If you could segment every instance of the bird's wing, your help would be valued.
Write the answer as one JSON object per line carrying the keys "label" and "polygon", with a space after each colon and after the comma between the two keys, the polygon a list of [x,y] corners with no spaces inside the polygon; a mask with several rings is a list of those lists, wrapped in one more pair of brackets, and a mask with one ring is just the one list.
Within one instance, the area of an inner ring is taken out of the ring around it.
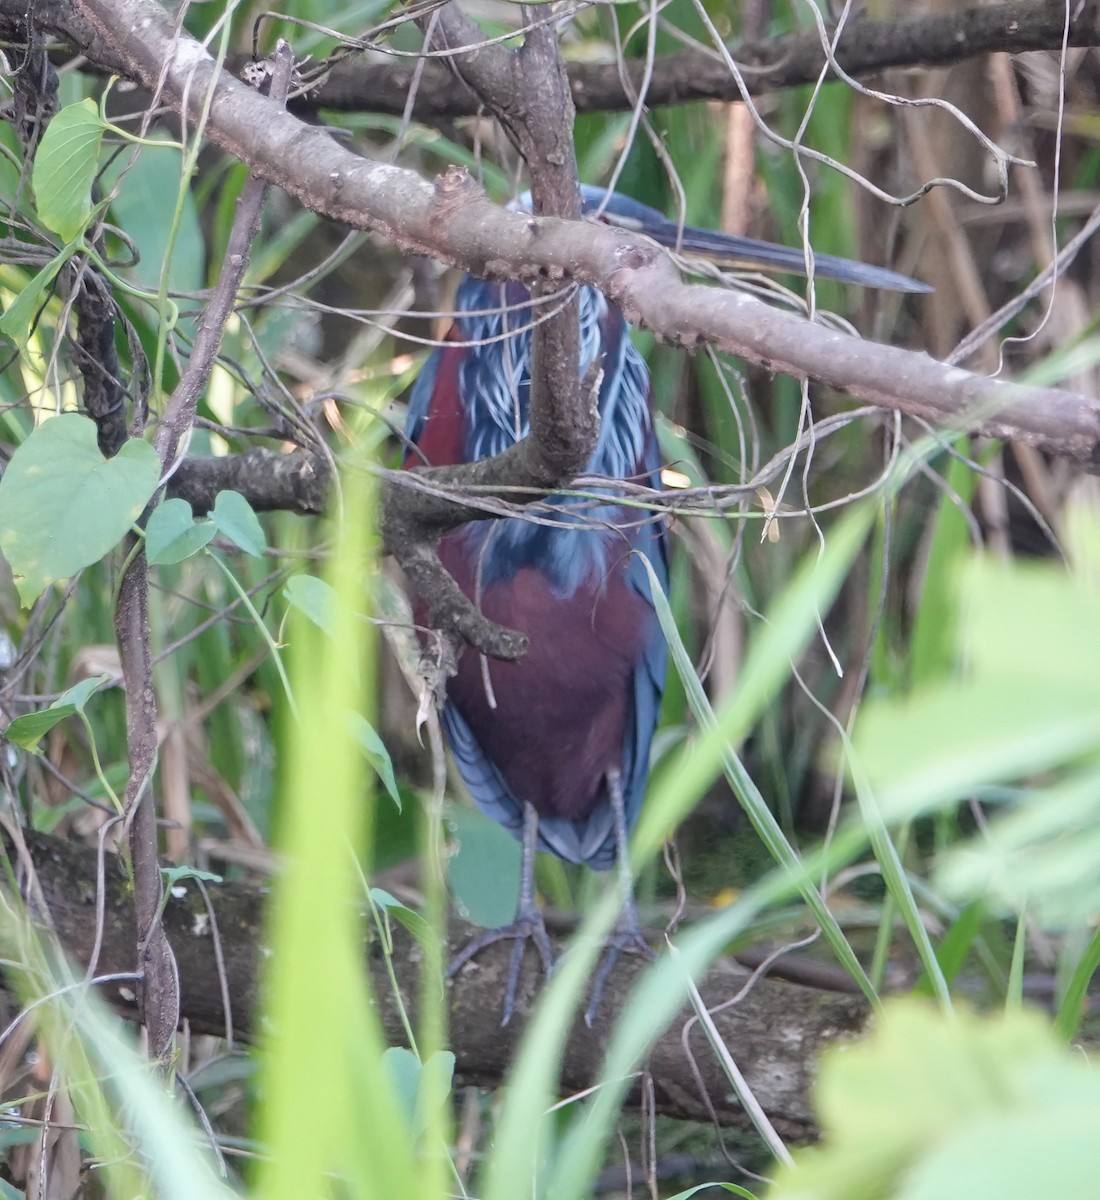
{"label": "bird's wing", "polygon": [[514,796],[497,769],[484,752],[465,719],[452,702],[444,704],[442,720],[447,739],[461,775],[472,797],[483,813],[503,826],[518,839],[522,835],[523,806]]}
{"label": "bird's wing", "polygon": [[[644,555],[652,566],[662,590],[667,592],[669,580],[667,530],[664,520],[656,518],[637,531],[636,549],[626,574],[628,585],[640,593],[650,604],[644,647],[634,673],[632,725],[624,742],[623,775],[627,829],[631,828],[637,819],[648,779],[650,750],[659,715],[667,672],[668,644],[653,605],[650,576],[638,555]],[[651,470],[650,486],[659,486],[659,458],[655,438],[651,437],[644,464]]]}
{"label": "bird's wing", "polygon": [[[663,519],[627,508],[634,526],[628,535],[633,549],[625,571],[626,585],[644,598],[647,604],[643,645],[633,673],[632,711],[628,714],[623,746],[622,779],[627,827],[632,828],[640,809],[648,777],[650,748],[659,714],[667,668],[667,644],[652,601],[649,573],[640,556],[649,560],[663,590],[667,591],[669,574],[666,525]],[[601,408],[604,418],[601,440],[603,467],[610,473],[659,489],[661,460],[653,423],[649,376],[643,360],[630,340],[628,328],[618,310],[609,310],[602,322],[602,341],[604,346],[605,390],[613,379],[614,393],[603,398]]]}

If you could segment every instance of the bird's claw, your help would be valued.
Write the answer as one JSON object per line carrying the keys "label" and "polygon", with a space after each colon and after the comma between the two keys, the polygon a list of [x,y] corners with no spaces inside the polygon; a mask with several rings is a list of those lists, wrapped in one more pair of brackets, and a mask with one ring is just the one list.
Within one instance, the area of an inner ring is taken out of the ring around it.
{"label": "bird's claw", "polygon": [[585,1024],[589,1029],[593,1026],[600,1003],[604,986],[621,954],[626,953],[637,954],[651,961],[656,957],[636,923],[616,929],[608,939],[597,971],[593,981],[589,1003],[584,1015]]}
{"label": "bird's claw", "polygon": [[514,1014],[516,995],[525,949],[528,941],[533,943],[538,954],[544,973],[548,976],[552,973],[554,964],[553,952],[541,913],[535,910],[529,913],[518,914],[513,922],[506,926],[486,931],[472,939],[455,955],[448,968],[447,978],[452,979],[462,967],[489,946],[498,942],[511,939],[515,942],[510,958],[502,1010],[501,1026],[507,1026]]}

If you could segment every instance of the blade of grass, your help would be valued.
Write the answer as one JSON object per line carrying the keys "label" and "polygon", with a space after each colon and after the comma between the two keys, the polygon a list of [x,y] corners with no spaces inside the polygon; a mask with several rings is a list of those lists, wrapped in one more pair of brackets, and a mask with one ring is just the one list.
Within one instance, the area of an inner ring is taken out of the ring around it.
{"label": "blade of grass", "polygon": [[[692,980],[689,985],[689,994],[692,1006],[705,1034],[712,1051],[720,1063],[732,1090],[754,1126],[777,1160],[788,1165],[793,1165],[792,1156],[767,1116],[718,1031],[707,1007]],[[678,952],[670,945],[670,953],[674,958]]]}
{"label": "blade of grass", "polygon": [[341,1194],[419,1196],[424,1169],[415,1162],[412,1137],[399,1110],[388,1098],[390,1083],[381,1064],[385,1043],[364,970],[359,879],[350,850],[369,840],[364,818],[375,802],[373,777],[348,727],[346,712],[362,710],[366,681],[373,679],[374,628],[359,617],[372,509],[362,476],[352,473],[345,484],[350,493],[327,574],[336,598],[331,637],[297,614],[292,614],[290,648],[300,717],[287,720],[280,842],[287,864],[275,888],[269,917],[270,961],[264,985],[268,1028],[258,1126],[270,1156],[259,1167],[256,1194],[264,1200],[285,1200]]}
{"label": "blade of grass", "polygon": [[[939,942],[936,952],[944,977],[949,981],[954,980],[971,950],[986,918],[986,908],[982,900],[976,899],[965,905]],[[923,973],[913,990],[919,993],[929,993],[931,981]]]}
{"label": "blade of grass", "polygon": [[842,732],[844,751],[848,760],[861,815],[890,896],[909,932],[936,997],[946,1012],[953,1010],[950,991],[913,894],[896,845],[889,832],[874,794],[856,761],[847,734]]}
{"label": "blade of grass", "polygon": [[1084,952],[1077,963],[1058,1008],[1054,1024],[1056,1034],[1068,1041],[1076,1035],[1082,1017],[1089,984],[1100,966],[1100,928],[1094,934]]}
{"label": "blade of grass", "polygon": [[[814,882],[804,878],[798,856],[732,746],[747,733],[756,717],[772,697],[790,668],[790,663],[817,627],[818,615],[836,593],[872,523],[875,509],[870,504],[851,508],[831,532],[824,553],[807,558],[751,646],[737,688],[718,716],[713,709],[676,629],[670,609],[652,570],[650,583],[657,611],[691,708],[702,730],[718,734],[722,770],[753,826],[776,862],[804,882],[800,888],[830,947],[873,1004],[878,1004],[875,990]],[[648,801],[633,841],[634,853],[644,856],[653,852],[703,790],[701,779],[713,765],[688,747],[678,770],[669,773],[666,786]]]}

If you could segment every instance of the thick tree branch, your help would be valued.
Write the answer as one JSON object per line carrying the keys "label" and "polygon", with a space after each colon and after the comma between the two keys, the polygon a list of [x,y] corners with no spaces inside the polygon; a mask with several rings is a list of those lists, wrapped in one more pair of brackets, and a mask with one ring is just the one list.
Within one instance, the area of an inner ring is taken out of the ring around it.
{"label": "thick tree branch", "polygon": [[[887,20],[858,19],[848,22],[836,53],[837,62],[850,76],[865,77],[893,67],[944,66],[990,53],[1061,49],[1065,6],[1042,0],[1019,1]],[[403,114],[415,69],[408,58],[381,63],[357,58],[340,61],[314,90],[297,103],[301,107]],[[732,57],[742,67],[747,93],[757,95],[817,81],[826,60],[816,31],[742,44],[731,49]],[[657,56],[644,95],[648,108],[702,100],[736,101],[743,98],[739,84],[717,53],[685,51]],[[631,109],[645,81],[646,61],[630,58],[624,63],[577,63],[569,65],[569,81],[574,103],[579,112]],[[412,114],[423,121],[452,119],[477,113],[478,97],[439,59],[423,62]],[[1100,3],[1089,0],[1072,8],[1069,42],[1074,47],[1100,45]]]}
{"label": "thick tree branch", "polygon": [[[224,73],[215,79],[213,60],[196,41],[175,34],[170,17],[152,0],[77,0],[79,8],[121,55],[131,76],[153,86],[164,66],[163,99],[178,108],[187,95],[193,116],[208,88],[213,90],[208,137],[321,215],[381,234],[405,251],[429,255],[483,277],[571,280],[595,285],[622,308],[632,323],[652,330],[664,340],[688,348],[711,344],[749,361],[798,377],[810,376],[861,399],[953,426],[975,423],[994,436],[1019,438],[1092,467],[1100,460],[1100,406],[1095,399],[1055,389],[1022,387],[988,379],[911,352],[859,340],[776,310],[745,294],[682,282],[670,261],[652,245],[614,229],[510,212],[491,204],[462,172],[453,170],[431,185],[407,170],[354,155],[320,128],[309,126]],[[512,475],[495,482],[519,486],[531,482]]]}
{"label": "thick tree branch", "polygon": [[[715,1015],[720,1032],[765,1110],[785,1138],[804,1141],[816,1134],[808,1095],[818,1051],[827,1043],[860,1030],[868,1012],[864,1000],[763,978],[752,985],[742,1000]],[[224,1034],[223,982],[215,952],[215,928],[219,936],[234,1033],[245,1041],[257,1037],[258,966],[263,947],[265,890],[241,884],[207,885],[208,900],[188,882],[168,900],[163,921],[180,970],[181,1015],[198,1032]],[[449,986],[451,1040],[458,1082],[494,1086],[503,1081],[542,978],[531,962],[523,980],[517,1018],[505,1029],[499,1026],[501,988],[510,949],[507,945],[487,950]],[[25,835],[48,912],[63,946],[81,968],[87,965],[96,940],[96,852],[90,848],[26,830]],[[649,1056],[659,1111],[681,1118],[710,1119],[693,1072],[694,1063],[718,1120],[729,1126],[747,1127],[743,1113],[728,1094],[728,1085],[696,1026],[687,1035],[692,1057],[686,1055],[680,1036],[691,1014],[686,1007]],[[595,1027],[589,1031],[579,1017],[567,1044],[561,1080],[563,1094],[593,1085],[608,1039],[645,964],[627,955],[609,980]],[[107,855],[105,925],[95,973],[102,975],[131,970],[134,930],[125,874],[114,856]],[[389,1040],[403,1044],[403,1028],[377,942],[364,951]],[[395,928],[395,969],[408,1011],[415,1011],[421,970],[419,948]],[[709,1007],[716,1007],[742,989],[749,973],[725,960],[714,967],[700,988]],[[104,995],[121,1010],[134,1014],[132,991],[116,984],[106,988]],[[453,940],[459,944],[470,930],[455,928]],[[19,862],[4,834],[10,861]],[[638,1107],[641,1093],[636,1089],[629,1103]]]}
{"label": "thick tree branch", "polygon": [[304,449],[285,454],[261,448],[253,448],[242,453],[218,457],[189,457],[184,459],[168,482],[166,495],[185,499],[199,516],[212,510],[218,491],[229,490],[241,492],[255,511],[288,511],[306,515],[318,515],[324,512],[328,497],[331,471],[327,460]]}
{"label": "thick tree branch", "polygon": [[[1015,0],[1011,3],[975,5],[937,13],[886,20],[861,19],[849,21],[835,57],[848,73],[861,78],[892,67],[945,66],[994,52],[1058,51],[1063,39],[1064,5],[1045,0]],[[295,101],[296,110],[330,109],[403,115],[417,66],[406,57],[382,62],[357,57],[340,60],[313,91]],[[748,93],[757,95],[815,81],[826,61],[816,31],[747,43],[732,48],[733,58],[743,66]],[[740,100],[739,86],[717,54],[685,51],[657,56],[646,93],[648,107],[702,100]],[[575,63],[569,65],[569,81],[575,107],[580,112],[631,109],[643,81],[646,66],[640,58],[623,63]],[[422,62],[412,115],[427,122],[476,114],[481,102],[443,60]],[[36,0],[36,20],[105,72],[118,71],[124,63],[68,0]],[[1071,5],[1069,46],[1100,46],[1100,0]],[[19,0],[0,0],[0,15],[21,23],[27,7]]]}
{"label": "thick tree branch", "polygon": [[[683,283],[668,258],[651,245],[612,229],[508,212],[490,204],[466,174],[452,169],[432,186],[409,171],[356,156],[319,128],[308,126],[224,73],[216,79],[211,57],[194,41],[176,34],[169,17],[151,0],[76,0],[81,11],[124,60],[128,73],[150,87],[163,76],[162,97],[178,108],[186,95],[193,117],[208,90],[212,95],[207,132],[211,139],[318,212],[357,227],[373,229],[409,252],[425,253],[481,276],[594,284],[621,307],[629,320],[686,349],[710,343],[750,361],[796,376],[810,376],[857,397],[950,426],[975,426],[992,435],[1018,438],[1094,467],[1100,462],[1100,405],[1093,399],[1051,389],[1013,387],[901,350],[853,338],[772,308],[745,294]],[[473,613],[447,579],[426,537],[483,514],[421,490],[414,504],[398,499],[392,483],[383,497],[384,548],[404,561],[418,590],[433,597],[429,612],[433,624],[455,631],[489,654],[515,658],[524,645]],[[495,460],[449,469],[439,482],[501,489],[555,487],[564,482],[553,446],[536,425],[536,435]]]}

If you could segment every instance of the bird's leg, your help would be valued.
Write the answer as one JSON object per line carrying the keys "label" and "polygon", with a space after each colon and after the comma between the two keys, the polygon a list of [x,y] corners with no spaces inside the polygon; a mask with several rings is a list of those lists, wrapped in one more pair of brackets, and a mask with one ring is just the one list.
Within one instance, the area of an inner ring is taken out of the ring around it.
{"label": "bird's leg", "polygon": [[541,912],[536,904],[534,877],[538,830],[538,815],[531,803],[525,803],[522,843],[520,892],[514,920],[510,925],[487,931],[470,941],[452,960],[446,976],[450,979],[470,960],[488,946],[502,940],[514,939],[515,943],[510,960],[505,990],[501,1026],[507,1025],[514,1012],[516,994],[524,952],[528,939],[534,943],[545,973],[549,975],[553,967],[553,953]]}
{"label": "bird's leg", "polygon": [[585,1023],[589,1028],[593,1025],[605,984],[620,954],[624,952],[638,953],[649,959],[655,957],[644,937],[637,916],[634,897],[633,882],[628,855],[628,835],[620,771],[612,770],[607,773],[607,785],[613,815],[616,850],[617,881],[621,898],[620,913],[593,981],[589,1004],[585,1014]]}

